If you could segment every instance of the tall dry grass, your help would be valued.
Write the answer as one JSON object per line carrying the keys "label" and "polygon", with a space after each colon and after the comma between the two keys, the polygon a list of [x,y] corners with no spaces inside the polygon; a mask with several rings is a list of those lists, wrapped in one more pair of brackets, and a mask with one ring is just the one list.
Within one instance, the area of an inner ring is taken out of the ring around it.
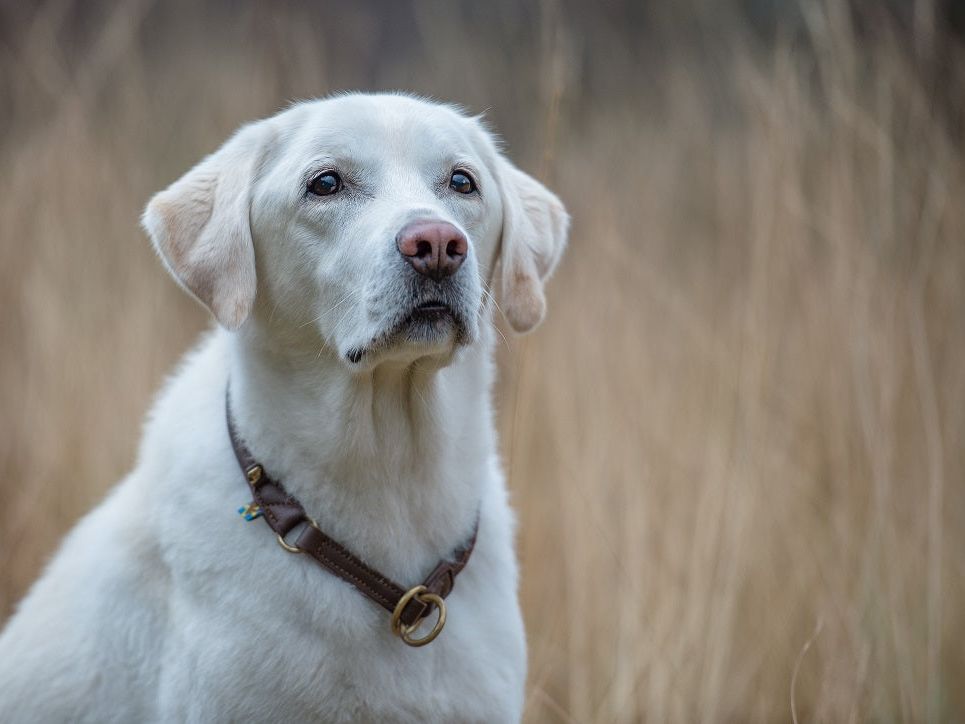
{"label": "tall dry grass", "polygon": [[510,340],[499,352],[504,375],[498,394],[505,460],[520,521],[522,595],[531,643],[527,721],[962,721],[965,717],[965,165],[961,116],[963,58],[926,3],[916,3],[913,32],[856,20],[837,3],[802,4],[792,29],[763,38],[727,14],[700,15],[701,2],[645,16],[599,14],[575,4],[546,2],[534,9],[498,2],[484,12],[416,3],[316,7],[277,4],[200,10],[187,3],[74,4],[64,0],[30,10],[11,5],[0,16],[1,105],[0,173],[0,402],[0,615],[7,614],[69,526],[131,465],[142,414],[161,379],[206,321],[167,279],[135,224],[143,201],[249,118],[270,113],[288,99],[348,87],[406,87],[487,109],[516,158],[559,190],[575,218],[571,249],[550,290],[550,319],[534,337]]}

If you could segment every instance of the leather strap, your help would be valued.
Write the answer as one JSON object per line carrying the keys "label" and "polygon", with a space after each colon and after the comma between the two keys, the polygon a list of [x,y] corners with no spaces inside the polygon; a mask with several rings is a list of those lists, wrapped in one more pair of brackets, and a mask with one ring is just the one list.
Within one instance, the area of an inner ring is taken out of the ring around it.
{"label": "leather strap", "polygon": [[[237,433],[230,410],[230,401],[226,396],[226,416],[229,435],[238,462],[245,475],[255,503],[259,506],[265,520],[282,541],[297,525],[306,524],[293,544],[286,544],[306,554],[330,572],[348,582],[368,598],[392,614],[407,590],[364,562],[343,546],[320,530],[297,499],[287,492],[283,485],[269,476],[248,449]],[[428,592],[444,598],[451,592],[457,575],[467,564],[475,544],[478,528],[478,517],[468,544],[455,550],[451,560],[441,560],[422,582]],[[432,612],[435,606],[412,597],[399,617],[403,624],[411,626]]]}

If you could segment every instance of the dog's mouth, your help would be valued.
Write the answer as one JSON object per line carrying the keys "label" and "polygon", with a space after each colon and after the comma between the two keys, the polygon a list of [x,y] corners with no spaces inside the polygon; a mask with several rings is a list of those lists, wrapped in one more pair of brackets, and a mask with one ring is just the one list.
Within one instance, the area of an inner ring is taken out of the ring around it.
{"label": "dog's mouth", "polygon": [[420,304],[415,307],[409,315],[408,319],[414,321],[436,321],[447,316],[452,317],[454,316],[452,309],[448,304],[440,300],[431,300]]}
{"label": "dog's mouth", "polygon": [[462,311],[443,299],[428,299],[417,304],[406,311],[401,313],[395,323],[388,326],[386,331],[372,339],[368,345],[350,348],[344,356],[354,364],[358,364],[366,357],[400,343],[429,347],[436,346],[453,338],[456,345],[470,342],[467,322]]}

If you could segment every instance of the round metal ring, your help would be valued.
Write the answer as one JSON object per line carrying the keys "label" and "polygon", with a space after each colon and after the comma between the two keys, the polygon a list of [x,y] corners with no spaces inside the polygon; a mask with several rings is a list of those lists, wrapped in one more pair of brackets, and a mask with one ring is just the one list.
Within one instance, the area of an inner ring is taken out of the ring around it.
{"label": "round metal ring", "polygon": [[[435,639],[445,626],[447,613],[444,600],[438,595],[428,592],[424,585],[418,585],[406,592],[399,601],[392,615],[392,630],[397,635],[409,646],[418,647],[426,645]],[[401,616],[404,609],[413,598],[422,603],[435,605],[438,611],[438,617],[433,627],[428,634],[421,638],[414,638],[410,635],[417,630],[423,619],[420,619],[411,625],[405,625],[401,620]]]}
{"label": "round metal ring", "polygon": [[290,553],[293,553],[297,554],[302,553],[302,550],[294,546],[288,544],[280,534],[276,534],[277,541],[281,547]]}
{"label": "round metal ring", "polygon": [[[302,549],[287,543],[282,535],[276,534],[277,541],[283,549],[290,553],[298,554],[303,553]],[[318,530],[317,523],[311,517],[306,517],[307,524]]]}

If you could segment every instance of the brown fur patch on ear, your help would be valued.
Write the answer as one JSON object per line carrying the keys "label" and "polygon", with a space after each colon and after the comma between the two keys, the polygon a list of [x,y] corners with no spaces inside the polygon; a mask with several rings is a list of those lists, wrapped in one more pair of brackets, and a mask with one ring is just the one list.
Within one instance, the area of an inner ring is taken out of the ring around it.
{"label": "brown fur patch on ear", "polygon": [[249,241],[248,248],[236,250],[226,261],[225,268],[214,277],[214,287],[210,293],[213,309],[217,310],[216,315],[220,323],[229,330],[238,329],[246,320],[250,314],[255,300],[257,283],[255,275],[254,253]]}
{"label": "brown fur patch on ear", "polygon": [[173,186],[152,198],[145,212],[145,225],[148,218],[153,216],[152,227],[163,233],[165,246],[164,253],[165,260],[173,268],[180,268],[187,264],[190,252],[212,215],[214,203],[214,190],[217,180],[214,176],[206,178],[199,174],[190,190],[190,195],[186,193],[176,194],[174,190],[183,191]]}
{"label": "brown fur patch on ear", "polygon": [[545,315],[546,305],[541,283],[531,270],[525,270],[521,264],[509,270],[509,281],[503,285],[504,310],[507,320],[515,332],[523,334],[530,331],[540,324]]}

